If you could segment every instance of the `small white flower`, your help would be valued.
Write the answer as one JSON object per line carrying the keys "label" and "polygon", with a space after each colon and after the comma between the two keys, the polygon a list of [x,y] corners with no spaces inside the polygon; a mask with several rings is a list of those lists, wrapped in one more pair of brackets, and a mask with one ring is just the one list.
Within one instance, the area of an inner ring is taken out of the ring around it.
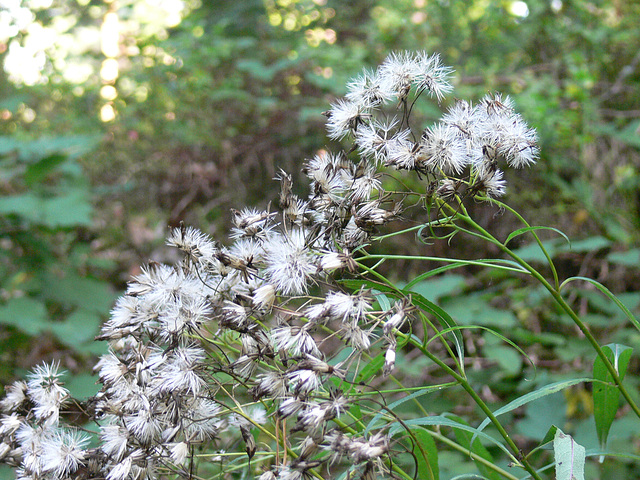
{"label": "small white flower", "polygon": [[232,363],[231,366],[236,374],[241,377],[249,379],[253,374],[258,366],[257,360],[259,360],[259,354],[245,354],[240,356],[237,360]]}
{"label": "small white flower", "polygon": [[349,82],[347,86],[348,91],[345,97],[350,101],[365,108],[371,108],[376,107],[389,100],[389,92],[384,89],[376,71],[372,72],[365,69],[362,74]]}
{"label": "small white flower", "polygon": [[287,392],[286,377],[280,372],[269,372],[264,374],[258,375],[257,380],[257,384],[251,389],[251,393],[255,399],[258,399],[267,396],[271,398],[284,398]]}
{"label": "small white flower", "polygon": [[363,439],[359,439],[352,442],[350,446],[350,455],[354,463],[360,463],[374,459],[381,456],[389,451],[389,438],[380,432],[378,432],[367,441]]}
{"label": "small white flower", "polygon": [[57,432],[42,443],[43,452],[42,459],[43,471],[50,472],[59,477],[66,477],[76,471],[80,465],[83,465],[86,455],[85,449],[89,442],[89,438],[75,430],[67,431],[62,430]]}
{"label": "small white flower", "polygon": [[16,413],[9,415],[3,415],[0,419],[0,437],[5,436],[9,436],[13,434],[22,424],[22,418]]}
{"label": "small white flower", "polygon": [[277,476],[276,475],[273,471],[269,470],[270,471],[266,471],[259,476],[258,479],[259,480],[277,480]]}
{"label": "small white flower", "polygon": [[510,125],[505,130],[498,142],[498,153],[503,156],[511,167],[520,168],[528,166],[536,162],[539,155],[539,149],[537,145],[537,135],[534,129],[528,127],[524,121],[518,116],[514,116]]}
{"label": "small white flower", "polygon": [[109,353],[102,355],[100,359],[94,368],[94,371],[98,371],[99,378],[102,383],[109,386],[114,385],[122,381],[129,370],[128,366],[123,361],[123,360],[112,351],[109,351]]}
{"label": "small white flower", "polygon": [[189,454],[189,445],[184,442],[179,442],[173,444],[170,449],[171,454],[170,455],[172,460],[175,464],[182,465]]}
{"label": "small white flower", "polygon": [[361,228],[357,225],[355,217],[351,217],[347,225],[343,231],[339,243],[341,247],[352,250],[365,244],[369,239],[369,233]]}
{"label": "small white flower", "polygon": [[395,365],[396,355],[396,346],[394,341],[387,349],[385,353],[385,361],[383,369],[383,375],[388,376],[392,372]]}
{"label": "small white flower", "polygon": [[244,426],[250,428],[255,424],[264,425],[267,419],[267,414],[264,408],[260,405],[255,405],[246,409],[245,414],[248,418],[242,415],[238,414],[234,414],[230,420],[230,424],[237,427]]}
{"label": "small white flower", "polygon": [[280,480],[304,480],[304,475],[302,471],[292,468],[284,464],[279,471],[277,479]]}
{"label": "small white flower", "polygon": [[192,346],[188,347],[178,347],[171,352],[171,354],[158,370],[155,380],[159,392],[172,392],[176,394],[184,394],[197,395],[202,387],[205,383],[196,370],[202,363],[205,357],[205,352],[200,348]]}
{"label": "small white flower", "polygon": [[418,165],[420,150],[420,144],[414,142],[409,138],[411,133],[407,130],[403,130],[395,135],[390,141],[387,147],[388,156],[384,161],[385,166],[391,166],[398,169],[410,170],[414,170]]}
{"label": "small white flower", "polygon": [[416,55],[417,70],[415,82],[418,91],[426,90],[430,96],[436,97],[439,102],[448,94],[452,92],[453,88],[447,79],[453,71],[450,67],[442,65],[439,54],[428,55],[426,52],[421,52]]}
{"label": "small white flower", "polygon": [[133,460],[131,456],[129,456],[122,461],[118,463],[110,468],[106,478],[109,480],[124,480],[129,477],[129,473],[131,472],[132,468],[132,464]]}
{"label": "small white flower", "polygon": [[285,326],[271,330],[271,335],[276,351],[285,350],[289,352],[292,356],[299,356],[303,354],[310,354],[316,356],[321,356],[320,352],[314,339],[305,328],[299,327],[294,327]]}
{"label": "small white flower", "polygon": [[160,420],[156,413],[147,408],[143,408],[133,414],[128,415],[123,418],[126,427],[140,442],[148,444],[157,439],[162,429]]}
{"label": "small white flower", "polygon": [[[373,159],[377,163],[386,163],[389,154],[390,144],[392,140],[397,134],[398,121],[395,118],[390,121],[385,122],[374,119],[369,123],[361,126],[355,133],[355,142],[362,156]],[[409,131],[405,130],[401,135],[408,136]]]}
{"label": "small white flower", "polygon": [[232,219],[234,226],[231,231],[230,238],[242,238],[242,237],[258,239],[265,239],[270,233],[274,226],[272,222],[275,213],[271,213],[267,211],[263,211],[253,208],[245,208],[240,211],[232,209]]}
{"label": "small white flower", "polygon": [[289,397],[284,400],[280,405],[278,409],[278,415],[283,418],[286,418],[295,414],[301,410],[306,404],[296,397]]}
{"label": "small white flower", "polygon": [[27,398],[27,384],[23,381],[17,381],[12,384],[5,387],[5,397],[0,402],[0,406],[4,412],[11,412],[17,410]]}
{"label": "small white flower", "polygon": [[378,69],[378,74],[382,83],[382,89],[391,93],[401,101],[406,100],[413,84],[420,73],[420,66],[411,52],[394,52],[388,56]]}
{"label": "small white flower", "polygon": [[253,293],[252,301],[255,306],[261,309],[269,310],[273,305],[276,299],[276,292],[275,287],[271,284],[265,284],[260,287],[256,289]]}
{"label": "small white flower", "polygon": [[189,438],[193,441],[200,442],[212,439],[226,424],[220,417],[220,408],[214,401],[203,398],[196,398],[191,401],[188,411],[185,414],[183,422],[185,429],[185,437]]}
{"label": "small white flower", "polygon": [[343,170],[347,186],[347,191],[346,196],[351,204],[356,204],[368,200],[371,195],[374,191],[381,191],[382,183],[374,165],[363,161],[359,165],[355,166],[354,171]]}
{"label": "small white flower", "polygon": [[119,462],[123,457],[127,450],[129,435],[126,429],[119,425],[114,424],[112,425],[105,425],[100,427],[100,437],[102,441],[100,447],[103,452],[114,461]]}
{"label": "small white flower", "polygon": [[164,306],[158,314],[157,319],[159,326],[159,333],[165,341],[170,341],[183,336],[188,335],[198,331],[203,324],[211,317],[213,310],[209,301],[203,296],[199,297],[187,297],[178,303],[174,302]]}
{"label": "small white flower", "polygon": [[285,234],[281,234],[269,239],[265,246],[266,256],[266,266],[265,273],[269,281],[284,295],[298,295],[306,292],[308,282],[317,270],[312,253],[307,245],[304,230],[296,228]]}
{"label": "small white flower", "polygon": [[34,371],[29,375],[29,379],[27,385],[27,394],[35,405],[33,412],[36,417],[41,420],[45,420],[49,425],[57,424],[58,420],[60,407],[69,399],[69,393],[67,389],[63,387],[60,378],[63,372],[59,372],[59,363],[55,362],[51,364],[45,364],[35,367]]}
{"label": "small white flower", "polygon": [[449,125],[441,123],[424,131],[421,141],[421,164],[425,166],[428,171],[443,172],[446,174],[461,174],[464,169],[470,162],[466,143],[457,134],[455,129]]}
{"label": "small white flower", "polygon": [[313,370],[297,370],[286,374],[289,380],[295,394],[297,395],[310,393],[320,389],[322,383],[319,376]]}
{"label": "small white flower", "polygon": [[476,168],[476,175],[475,180],[471,187],[474,191],[485,194],[489,198],[497,198],[503,196],[506,191],[506,182],[503,178],[503,172],[496,167],[486,162],[481,162]]}
{"label": "small white flower", "polygon": [[367,122],[371,116],[368,108],[357,103],[342,99],[339,99],[336,103],[332,104],[330,109],[327,114],[328,118],[326,124],[329,138],[336,140],[340,140],[348,135],[357,131],[359,127]]}
{"label": "small white flower", "polygon": [[371,334],[361,329],[358,325],[350,322],[345,324],[342,329],[344,340],[352,346],[357,350],[364,351],[369,349],[371,342],[370,335]]}
{"label": "small white flower", "polygon": [[210,237],[197,229],[190,227],[181,226],[173,229],[167,239],[167,245],[178,248],[197,261],[203,257],[208,258],[212,257],[217,248],[215,242],[212,241]]}

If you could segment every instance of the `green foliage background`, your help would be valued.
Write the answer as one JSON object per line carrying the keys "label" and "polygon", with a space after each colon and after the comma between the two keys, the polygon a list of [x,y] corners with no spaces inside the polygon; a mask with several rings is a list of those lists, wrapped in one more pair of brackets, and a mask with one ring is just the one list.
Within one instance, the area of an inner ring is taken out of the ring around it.
{"label": "green foliage background", "polygon": [[[607,284],[636,315],[640,310],[640,129],[640,3],[617,0],[571,1],[527,0],[528,15],[513,15],[514,1],[338,0],[220,0],[192,5],[180,24],[161,34],[140,34],[122,41],[137,46],[136,54],[125,54],[117,83],[116,120],[104,123],[99,120],[101,81],[92,77],[81,85],[66,82],[52,59],[45,66],[49,82],[28,87],[13,84],[0,72],[0,382],[5,384],[39,361],[58,357],[71,373],[75,392],[91,393],[93,380],[86,373],[101,347],[91,341],[130,274],[149,259],[171,260],[163,244],[168,225],[195,224],[214,235],[229,223],[229,209],[276,201],[278,184],[270,180],[280,168],[297,173],[304,159],[327,145],[321,112],[344,91],[345,82],[364,68],[375,66],[393,49],[440,51],[445,63],[456,69],[454,82],[458,98],[480,99],[489,90],[510,94],[525,119],[538,130],[542,156],[536,168],[510,175],[507,201],[533,224],[557,226],[575,240],[571,245],[549,233],[547,246],[561,268],[560,276],[587,275]],[[469,371],[490,403],[501,404],[523,390],[581,373],[588,377],[593,359],[569,320],[551,306],[541,291],[519,279],[468,269],[414,286],[415,290],[444,307],[461,324],[483,325],[504,333],[526,351],[537,372],[517,352],[489,334],[464,335],[468,350],[479,356]],[[544,398],[510,414],[523,443],[539,441],[545,436],[535,419],[544,416],[570,433],[584,446],[597,446],[590,394],[581,385]],[[600,339],[640,348],[640,337],[625,326],[624,317],[596,291],[586,287],[571,299]],[[95,24],[108,6],[100,1],[54,2],[48,10],[37,10],[36,20],[46,25],[62,5],[76,19],[75,28]],[[391,249],[484,259],[496,253],[456,239],[427,246],[411,239]],[[623,460],[587,465],[587,478],[638,478],[640,467]],[[621,451],[639,451],[638,422],[616,420],[609,440]],[[482,224],[501,239],[514,228],[505,217],[485,206],[474,208]],[[428,385],[430,366],[398,354],[405,376]],[[469,418],[470,413],[451,396],[434,394],[423,399],[427,411],[435,405]],[[439,457],[444,476],[471,472],[471,464],[444,452]],[[417,112],[427,122],[439,117],[437,104]],[[638,361],[632,358],[626,380],[637,387]],[[126,20],[134,1],[120,1],[118,13]],[[522,243],[520,254],[535,262],[537,251]],[[86,52],[85,61],[100,64],[100,52]],[[0,51],[0,64],[7,56],[6,44]],[[14,37],[24,42],[24,31]]]}

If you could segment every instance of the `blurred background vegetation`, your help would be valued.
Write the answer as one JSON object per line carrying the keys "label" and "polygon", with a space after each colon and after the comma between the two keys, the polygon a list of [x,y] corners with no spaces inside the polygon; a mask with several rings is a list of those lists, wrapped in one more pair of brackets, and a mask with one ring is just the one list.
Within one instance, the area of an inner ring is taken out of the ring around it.
{"label": "blurred background vegetation", "polygon": [[[80,397],[96,390],[89,368],[103,347],[91,341],[129,277],[147,260],[172,261],[163,243],[168,227],[184,221],[223,239],[229,224],[229,209],[248,205],[265,206],[276,199],[279,185],[271,180],[279,168],[298,173],[304,159],[331,145],[325,137],[322,111],[345,91],[345,82],[364,68],[376,66],[394,49],[440,51],[445,64],[455,67],[455,97],[476,100],[493,90],[511,95],[524,118],[539,131],[542,156],[536,168],[509,173],[507,200],[533,224],[558,227],[575,240],[571,247],[549,235],[548,244],[564,275],[589,275],[608,285],[637,314],[640,301],[640,58],[640,3],[626,0],[529,0],[525,1],[443,0],[7,0],[0,2],[0,190],[0,384],[5,384],[41,360],[59,359],[72,374],[69,386]],[[424,295],[443,304],[461,324],[474,323],[505,331],[526,350],[540,370],[532,376],[523,358],[488,335],[467,336],[467,348],[483,358],[469,368],[489,402],[501,403],[515,392],[562,377],[571,369],[589,374],[593,359],[571,325],[526,280],[470,270],[423,284]],[[534,420],[538,412],[553,412],[555,422],[588,446],[593,433],[590,398],[583,386],[530,405],[514,417],[522,442],[540,440],[544,433]],[[595,292],[585,288],[571,298],[602,340],[624,343],[640,351],[640,337],[625,326],[624,318]],[[496,253],[462,239],[425,246],[411,238],[397,248],[466,257],[488,257]],[[488,206],[473,206],[485,226],[501,239],[518,225]],[[638,467],[621,460],[593,470],[589,478],[639,478]],[[630,420],[613,428],[621,449],[637,450],[639,425]],[[429,382],[429,367],[405,358],[402,370],[422,383]],[[467,407],[444,395],[428,401],[468,417]],[[451,474],[464,473],[468,464],[441,456],[441,467]],[[425,105],[419,112],[426,124],[438,118],[445,105]],[[522,255],[535,262],[539,255],[523,244]],[[626,378],[638,385],[636,360]]]}

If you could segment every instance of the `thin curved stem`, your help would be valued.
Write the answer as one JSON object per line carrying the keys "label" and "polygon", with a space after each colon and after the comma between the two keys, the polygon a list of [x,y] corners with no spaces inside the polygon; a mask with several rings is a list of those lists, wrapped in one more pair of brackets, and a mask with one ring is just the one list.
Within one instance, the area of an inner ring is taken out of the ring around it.
{"label": "thin curved stem", "polygon": [[632,398],[624,385],[617,371],[606,355],[597,341],[586,325],[574,311],[562,296],[560,292],[560,285],[556,289],[532,266],[485,230],[470,217],[465,214],[460,214],[460,218],[473,228],[482,234],[487,240],[496,245],[506,254],[509,256],[539,282],[552,296],[558,305],[567,313],[589,342],[611,375],[620,392],[636,415],[640,419],[640,409]]}
{"label": "thin curved stem", "polygon": [[[447,373],[452,376],[469,395],[488,418],[505,441],[513,453],[512,459],[519,464],[536,480],[542,480],[535,469],[521,452],[519,448],[512,439],[509,434],[487,405],[471,386],[466,378],[450,367],[436,356],[423,347],[411,337],[406,338],[427,357],[435,363]],[[399,336],[405,336],[404,334],[398,333]]]}
{"label": "thin curved stem", "polygon": [[[542,243],[535,231],[536,230],[532,230],[528,233],[531,233],[539,247],[545,256],[548,264],[551,270],[554,280],[555,289],[559,289],[559,279],[557,271],[554,263],[551,257]],[[497,204],[499,207],[504,209],[508,211],[521,221],[527,228],[531,228],[531,225],[514,209],[508,205],[502,202],[493,199],[493,203]]]}

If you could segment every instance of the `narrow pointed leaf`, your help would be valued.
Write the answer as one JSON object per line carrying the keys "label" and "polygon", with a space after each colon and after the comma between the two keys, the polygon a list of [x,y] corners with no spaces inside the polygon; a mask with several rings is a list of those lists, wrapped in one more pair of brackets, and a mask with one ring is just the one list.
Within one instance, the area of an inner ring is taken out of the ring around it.
{"label": "narrow pointed leaf", "polygon": [[[467,449],[471,452],[488,461],[494,463],[493,457],[484,445],[483,445],[477,437],[472,444],[471,441],[473,434],[466,430],[454,429],[454,433],[459,444]],[[479,472],[485,476],[471,476],[467,478],[483,478],[489,480],[498,480],[502,478],[498,473],[490,469],[480,461],[474,460]],[[462,424],[469,425],[466,421],[459,417],[454,415],[448,415],[446,416]]]}
{"label": "narrow pointed leaf", "polygon": [[[585,382],[591,382],[594,380],[590,378],[579,378],[564,381],[556,382],[542,387],[534,391],[524,395],[516,399],[504,406],[493,412],[496,417],[500,415],[511,411],[519,407],[538,399],[557,392],[574,385]],[[478,426],[477,431],[481,432],[491,421],[488,417]],[[475,439],[475,434],[472,440],[473,442]]]}
{"label": "narrow pointed leaf", "polygon": [[565,280],[560,286],[560,290],[569,283],[573,281],[579,280],[588,282],[594,286],[608,298],[616,304],[621,311],[625,314],[627,318],[636,328],[636,329],[640,330],[640,323],[626,306],[608,289],[603,285],[597,281],[593,279],[586,277],[577,276],[575,277],[571,277]]}
{"label": "narrow pointed leaf", "polygon": [[413,303],[421,308],[425,311],[434,315],[443,328],[447,329],[451,329],[451,339],[453,340],[456,350],[459,362],[460,368],[464,368],[464,359],[465,355],[464,350],[464,342],[461,332],[457,329],[457,325],[453,318],[443,309],[423,296],[417,293],[410,291],[405,292],[411,296]]}
{"label": "narrow pointed leaf", "polygon": [[562,236],[566,240],[569,245],[571,245],[570,241],[566,234],[556,228],[544,226],[531,226],[529,227],[525,227],[512,232],[507,238],[503,244],[506,245],[514,238],[525,233],[537,230],[550,230],[555,232]]}
{"label": "narrow pointed leaf", "polygon": [[[437,385],[425,387],[425,388],[414,392],[388,405],[387,408],[382,410],[374,416],[365,429],[365,433],[368,433],[372,429],[381,427],[377,423],[388,410],[394,410],[405,402],[414,400],[420,397],[443,389],[455,385],[453,382],[449,384]],[[386,420],[383,424],[387,424]]]}
{"label": "narrow pointed leaf", "polygon": [[463,474],[452,478],[451,480],[491,480],[486,477],[481,475],[473,474]]}
{"label": "narrow pointed leaf", "polygon": [[451,419],[439,415],[437,416],[430,416],[408,420],[402,423],[398,422],[394,422],[390,424],[389,435],[392,437],[399,433],[404,431],[405,427],[412,428],[415,426],[435,426],[435,425],[451,427],[451,428],[464,430],[474,434],[474,438],[477,436],[490,442],[502,450],[507,456],[515,461],[511,453],[507,447],[492,437],[474,428],[464,424],[459,423]]}
{"label": "narrow pointed leaf", "polygon": [[552,425],[549,429],[540,443],[540,444],[528,453],[527,458],[528,458],[535,452],[539,450],[549,450],[553,448],[552,444],[555,438],[556,433],[558,429],[557,425]]}

